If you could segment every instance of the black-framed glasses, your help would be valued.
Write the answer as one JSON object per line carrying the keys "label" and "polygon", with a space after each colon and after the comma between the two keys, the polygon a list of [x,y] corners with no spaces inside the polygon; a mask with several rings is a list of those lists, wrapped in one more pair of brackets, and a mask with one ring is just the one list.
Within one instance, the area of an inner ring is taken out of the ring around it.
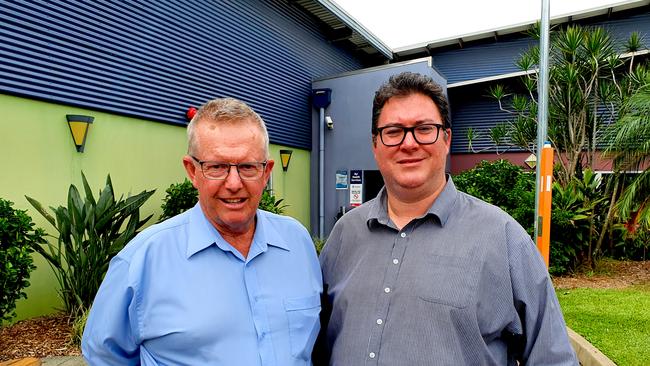
{"label": "black-framed glasses", "polygon": [[407,127],[396,125],[391,125],[377,128],[378,133],[383,144],[390,147],[400,145],[404,140],[407,133],[411,132],[416,142],[423,145],[434,144],[438,139],[440,130],[445,127],[441,124],[436,124],[432,123],[430,124],[422,124],[411,127]]}
{"label": "black-framed glasses", "polygon": [[202,174],[206,179],[217,180],[225,180],[230,173],[231,167],[235,167],[241,180],[256,180],[262,177],[268,161],[258,162],[226,163],[211,161],[202,161],[191,155],[189,156],[198,163],[201,168]]}

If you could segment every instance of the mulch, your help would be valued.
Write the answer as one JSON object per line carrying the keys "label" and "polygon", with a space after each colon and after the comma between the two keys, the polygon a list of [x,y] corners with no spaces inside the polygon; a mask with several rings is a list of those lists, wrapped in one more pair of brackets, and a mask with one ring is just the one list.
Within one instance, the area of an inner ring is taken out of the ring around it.
{"label": "mulch", "polygon": [[597,272],[586,271],[568,276],[554,277],[553,282],[554,286],[558,289],[591,288],[614,289],[619,289],[637,285],[650,285],[650,260],[642,261],[618,261],[608,260],[599,263],[599,267]]}
{"label": "mulch", "polygon": [[20,321],[10,326],[0,328],[0,362],[5,361],[29,357],[42,358],[48,356],[76,356],[81,354],[80,349],[72,345],[70,341],[71,325],[68,321],[68,315],[53,315]]}
{"label": "mulch", "polygon": [[[81,354],[79,348],[71,344],[70,339],[71,326],[66,315],[54,315],[23,320],[7,327],[0,328],[0,362],[15,359],[29,357],[41,358],[48,356],[77,356]],[[600,265],[597,273],[585,272],[569,276],[553,277],[554,286],[559,289],[586,288],[623,288],[634,285],[650,285],[650,261],[608,261]]]}

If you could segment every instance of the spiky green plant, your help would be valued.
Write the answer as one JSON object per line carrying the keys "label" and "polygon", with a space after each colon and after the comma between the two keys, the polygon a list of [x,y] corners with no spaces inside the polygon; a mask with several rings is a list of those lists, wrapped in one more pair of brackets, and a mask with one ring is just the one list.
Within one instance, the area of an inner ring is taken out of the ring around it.
{"label": "spiky green plant", "polygon": [[613,137],[607,150],[608,154],[613,155],[615,165],[619,170],[636,171],[642,170],[623,191],[617,205],[620,216],[623,221],[633,220],[631,228],[638,226],[645,230],[650,230],[650,179],[650,137],[650,72],[645,76],[645,84],[630,99],[627,106],[627,111],[613,128]]}
{"label": "spiky green plant", "polygon": [[106,180],[106,184],[96,200],[84,174],[81,173],[85,195],[83,199],[75,185],[70,185],[68,192],[67,206],[50,207],[54,217],[47,212],[39,202],[30,197],[26,196],[31,205],[57,230],[58,236],[54,237],[54,243],[50,242],[44,245],[33,245],[34,250],[43,256],[52,268],[59,284],[59,293],[63,302],[64,310],[74,318],[89,309],[106,272],[111,258],[116,254],[136,235],[138,231],[151,217],[151,215],[140,221],[139,209],[155,191],[144,191],[134,196],[122,197],[116,200],[110,174]]}

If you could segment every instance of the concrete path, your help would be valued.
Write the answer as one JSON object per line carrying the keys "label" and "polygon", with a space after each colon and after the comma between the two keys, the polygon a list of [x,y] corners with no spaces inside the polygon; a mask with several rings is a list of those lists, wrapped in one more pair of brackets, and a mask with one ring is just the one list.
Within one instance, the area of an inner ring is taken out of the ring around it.
{"label": "concrete path", "polygon": [[61,356],[57,357],[46,357],[41,360],[43,366],[87,366],[86,362],[85,362],[81,356]]}
{"label": "concrete path", "polygon": [[581,365],[586,366],[616,366],[616,364],[590,343],[576,332],[567,327],[569,338],[576,353]]}

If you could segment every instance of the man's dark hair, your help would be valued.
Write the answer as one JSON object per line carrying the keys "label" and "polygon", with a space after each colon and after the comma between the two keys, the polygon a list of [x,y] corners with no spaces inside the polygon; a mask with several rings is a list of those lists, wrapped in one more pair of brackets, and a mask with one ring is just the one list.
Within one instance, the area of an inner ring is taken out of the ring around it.
{"label": "man's dark hair", "polygon": [[399,74],[391,76],[388,81],[381,86],[375,94],[373,103],[372,120],[372,135],[376,136],[378,132],[377,127],[378,119],[385,104],[391,97],[402,97],[418,93],[428,96],[435,104],[439,110],[441,115],[444,128],[450,128],[451,124],[449,116],[449,110],[447,98],[444,96],[442,88],[431,78],[421,74],[409,72],[404,72]]}

